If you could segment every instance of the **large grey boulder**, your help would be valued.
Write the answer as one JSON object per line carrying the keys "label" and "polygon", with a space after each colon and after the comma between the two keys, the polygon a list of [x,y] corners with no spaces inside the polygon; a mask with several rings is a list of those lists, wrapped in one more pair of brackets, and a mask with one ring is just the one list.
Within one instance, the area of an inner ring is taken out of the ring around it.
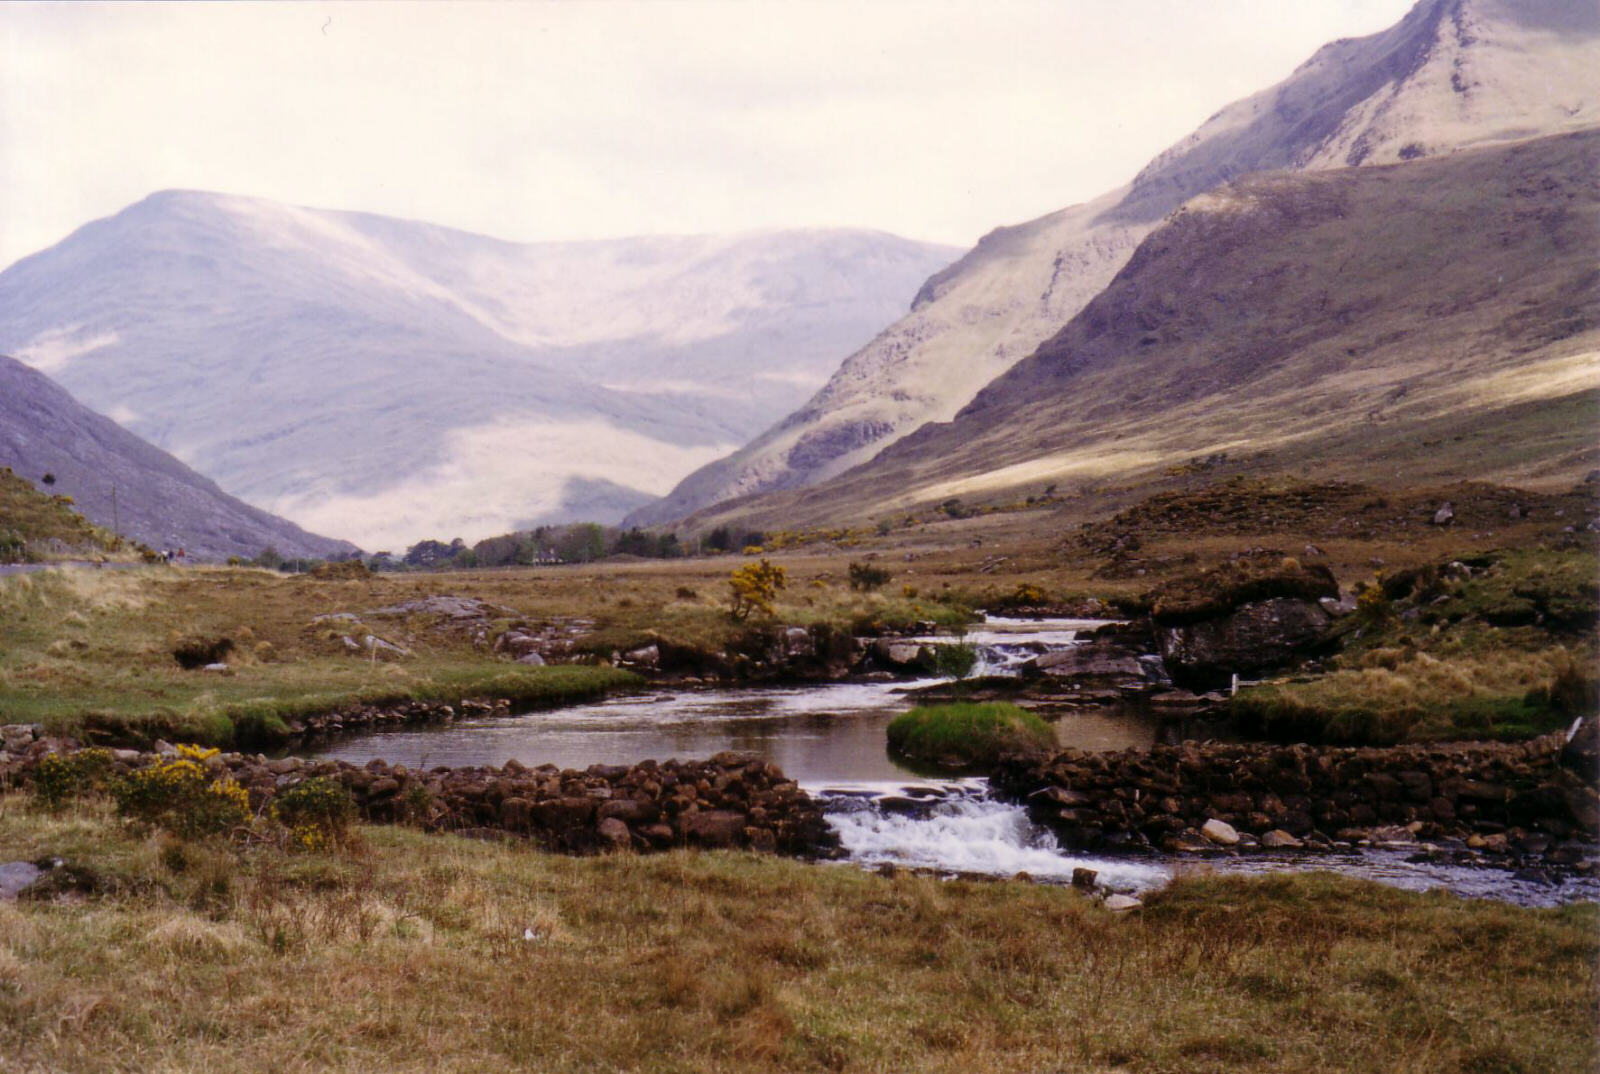
{"label": "large grey boulder", "polygon": [[1174,682],[1187,687],[1212,688],[1227,684],[1233,674],[1249,676],[1290,664],[1320,647],[1332,620],[1327,610],[1314,601],[1292,598],[1275,598],[1242,605],[1228,614],[1191,623],[1161,627],[1156,630],[1161,653]]}

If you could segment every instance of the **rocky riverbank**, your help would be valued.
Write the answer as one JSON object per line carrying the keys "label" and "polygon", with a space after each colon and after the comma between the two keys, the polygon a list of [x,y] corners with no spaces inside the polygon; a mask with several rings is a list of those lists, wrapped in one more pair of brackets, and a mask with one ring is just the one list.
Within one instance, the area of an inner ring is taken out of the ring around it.
{"label": "rocky riverbank", "polygon": [[[410,823],[428,830],[480,836],[525,838],[551,850],[574,853],[614,850],[654,851],[676,847],[741,848],[799,856],[831,855],[839,844],[817,804],[775,765],[755,755],[727,751],[704,761],[646,761],[630,766],[593,766],[581,771],[548,765],[532,768],[510,760],[505,766],[413,769],[376,760],[362,767],[343,762],[229,753],[214,755],[206,762],[247,789],[252,810],[265,810],[279,793],[309,778],[331,779],[347,789],[361,818],[375,823]],[[5,727],[0,752],[0,787],[26,786],[45,755],[74,752],[76,742],[42,736],[34,726]],[[162,743],[155,751],[110,750],[111,775],[151,765],[174,750]]]}
{"label": "rocky riverbank", "polygon": [[1562,733],[1519,744],[1478,743],[1443,746],[1360,748],[1195,743],[1098,754],[1070,750],[1051,757],[1013,757],[1002,762],[991,781],[996,792],[1026,804],[1032,818],[1052,829],[1065,846],[1078,849],[1156,849],[1177,853],[1242,849],[1330,848],[1341,844],[1409,847],[1423,853],[1475,852],[1516,866],[1594,869],[1600,832],[1600,722],[1590,719],[1570,743]]}

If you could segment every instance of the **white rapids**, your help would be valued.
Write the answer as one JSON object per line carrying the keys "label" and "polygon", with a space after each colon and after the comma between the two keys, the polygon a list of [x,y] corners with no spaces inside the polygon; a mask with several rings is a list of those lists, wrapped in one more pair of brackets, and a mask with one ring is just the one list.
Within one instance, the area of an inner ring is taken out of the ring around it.
{"label": "white rapids", "polygon": [[985,780],[972,779],[912,785],[821,785],[805,788],[824,802],[828,821],[839,836],[849,861],[866,866],[888,864],[943,873],[1012,876],[1021,872],[1039,880],[1068,882],[1078,867],[1094,868],[1102,885],[1121,891],[1139,891],[1166,883],[1171,871],[1154,863],[1073,855],[1062,851],[1052,833],[1031,821],[1022,807],[990,798]]}

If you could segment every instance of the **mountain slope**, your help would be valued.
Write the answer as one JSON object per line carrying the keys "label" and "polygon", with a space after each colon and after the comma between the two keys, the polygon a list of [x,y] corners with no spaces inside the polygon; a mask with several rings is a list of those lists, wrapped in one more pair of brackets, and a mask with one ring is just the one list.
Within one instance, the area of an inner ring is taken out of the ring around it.
{"label": "mountain slope", "polygon": [[296,520],[374,546],[402,545],[424,536],[480,537],[531,522],[575,517],[611,520],[757,432],[816,388],[844,353],[905,310],[919,283],[956,252],[873,232],[825,231],[520,245],[420,223],[215,194],[169,191],[152,196],[0,272],[0,347],[55,377],[82,399],[208,474],[230,491]]}
{"label": "mountain slope", "polygon": [[153,547],[180,546],[193,558],[220,560],[232,555],[252,557],[270,545],[287,557],[325,557],[355,552],[351,545],[312,534],[223,493],[213,482],[106,418],[82,406],[49,378],[13,359],[0,354],[0,464],[37,483],[48,473],[56,477],[50,492],[71,497],[87,519],[109,530],[116,522],[119,533]]}
{"label": "mountain slope", "polygon": [[993,501],[1060,482],[1069,494],[1088,486],[1159,480],[1165,470],[1197,456],[1228,455],[1230,466],[1396,482],[1489,479],[1523,484],[1570,483],[1600,462],[1600,262],[1600,133],[1599,128],[1388,167],[1251,175],[1192,200],[1145,240],[1112,283],[1056,335],[977,396],[950,422],[925,425],[866,464],[817,487],[724,506],[758,525],[837,522],[960,498]]}
{"label": "mountain slope", "polygon": [[637,521],[666,521],[722,500],[821,482],[865,461],[927,421],[948,421],[988,383],[1032,352],[1107,284],[1154,225],[1185,200],[1239,175],[1262,170],[1336,168],[1432,157],[1464,149],[1600,124],[1600,6],[1549,0],[1423,0],[1398,25],[1378,35],[1328,44],[1280,85],[1226,107],[1183,142],[1156,157],[1129,185],[1089,203],[990,234],[962,259],[927,281],[910,313],[846,361],[828,384],[800,409],[744,448],[691,474],[664,500],[633,515]]}

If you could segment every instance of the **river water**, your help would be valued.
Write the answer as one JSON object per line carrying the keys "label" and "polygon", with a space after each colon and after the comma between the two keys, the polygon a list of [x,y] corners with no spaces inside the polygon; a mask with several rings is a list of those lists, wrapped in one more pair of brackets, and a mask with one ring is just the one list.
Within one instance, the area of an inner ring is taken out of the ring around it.
{"label": "river water", "polygon": [[[610,698],[597,703],[422,729],[383,731],[345,737],[315,754],[360,764],[376,758],[413,767],[503,765],[507,760],[581,769],[593,764],[629,764],[648,759],[703,758],[726,749],[764,755],[821,800],[851,860],[864,865],[892,864],[947,873],[1009,876],[1024,872],[1037,880],[1066,881],[1077,867],[1095,868],[1103,885],[1133,893],[1161,886],[1180,868],[1207,868],[1228,873],[1330,868],[1413,890],[1444,888],[1465,896],[1498,898],[1530,905],[1552,905],[1576,899],[1600,899],[1600,880],[1540,881],[1494,869],[1409,861],[1405,851],[1364,850],[1328,855],[1257,854],[1208,858],[1197,864],[1161,856],[1104,856],[1063,852],[1049,831],[1031,822],[1021,807],[991,798],[985,780],[941,778],[888,755],[885,727],[914,703],[908,691],[940,680],[658,691]],[[1075,643],[1080,633],[1101,624],[1083,620],[1024,621],[992,618],[962,640],[979,650],[978,674],[1011,674],[1032,655]],[[1068,713],[1054,724],[1059,744],[1090,751],[1149,747],[1163,731],[1164,718],[1128,706]]]}

